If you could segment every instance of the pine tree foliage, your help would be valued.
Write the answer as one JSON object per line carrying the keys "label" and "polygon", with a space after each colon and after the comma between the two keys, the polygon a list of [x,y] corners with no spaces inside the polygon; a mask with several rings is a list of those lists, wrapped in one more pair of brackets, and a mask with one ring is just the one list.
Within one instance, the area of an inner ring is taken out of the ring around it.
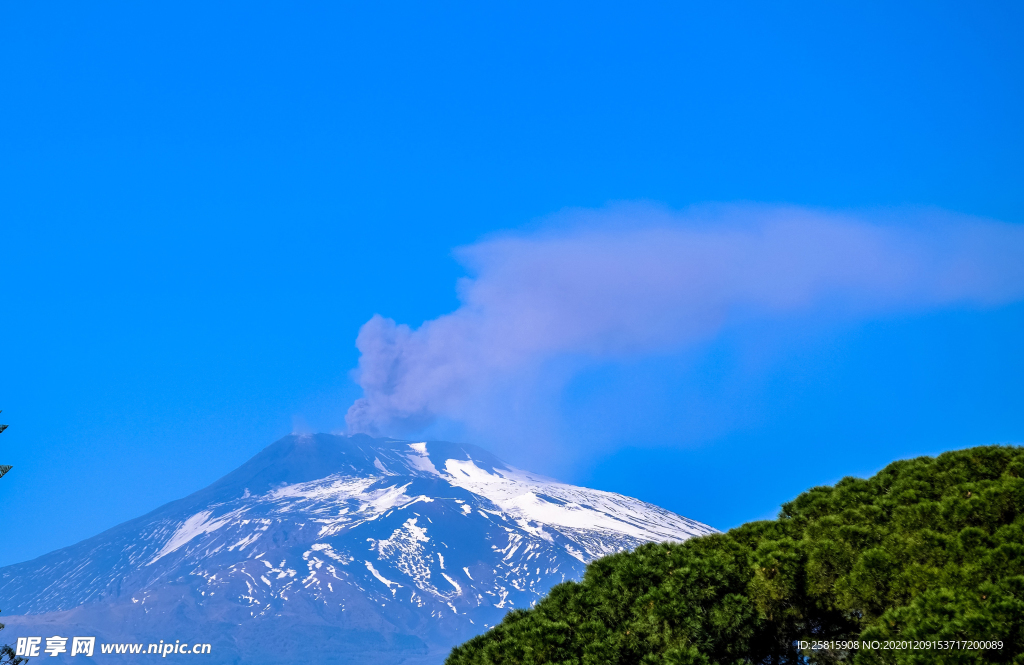
{"label": "pine tree foliage", "polygon": [[[27,662],[27,658],[20,657],[16,655],[16,650],[8,645],[0,645],[0,665],[18,665]],[[4,630],[4,624],[0,623],[0,630]]]}
{"label": "pine tree foliage", "polygon": [[[497,627],[453,650],[445,665],[655,665],[715,665],[812,663],[895,664],[900,665],[1009,663],[1024,665],[1024,447],[990,446],[895,462],[870,479],[845,478],[833,487],[815,487],[783,506],[777,520],[749,523],[724,534],[691,539],[683,544],[650,544],[592,562],[581,582],[562,583],[532,609],[511,611]],[[1003,649],[801,649],[800,641],[1003,641]]]}
{"label": "pine tree foliage", "polygon": [[[26,661],[27,659],[16,656],[15,650],[8,645],[0,645],[0,665],[18,665]],[[0,477],[7,473],[12,467],[9,465],[0,465]],[[0,425],[0,433],[7,429],[7,425]],[[0,623],[0,630],[4,630],[4,624]]]}
{"label": "pine tree foliage", "polygon": [[[11,465],[0,465],[0,479],[9,471],[13,468]],[[0,424],[0,433],[2,433],[9,427],[5,424]]]}

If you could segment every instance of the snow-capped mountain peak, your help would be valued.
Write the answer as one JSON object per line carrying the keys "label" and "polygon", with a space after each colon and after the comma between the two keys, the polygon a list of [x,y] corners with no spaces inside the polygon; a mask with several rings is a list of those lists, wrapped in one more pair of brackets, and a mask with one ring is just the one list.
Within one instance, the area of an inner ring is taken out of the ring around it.
{"label": "snow-capped mountain peak", "polygon": [[[422,659],[439,663],[449,647],[495,624],[508,609],[530,606],[558,582],[579,578],[587,561],[650,541],[679,540],[715,531],[707,526],[625,496],[570,485],[511,467],[478,447],[444,442],[413,442],[320,434],[285,437],[206,489],[76,545],[0,571],[0,602],[8,623],[16,632],[44,622],[74,625],[117,640],[142,642],[154,635],[208,633],[216,662],[273,662],[269,638],[274,635],[293,643],[303,634],[337,644],[340,662]],[[333,662],[312,644],[293,653],[309,662]]]}

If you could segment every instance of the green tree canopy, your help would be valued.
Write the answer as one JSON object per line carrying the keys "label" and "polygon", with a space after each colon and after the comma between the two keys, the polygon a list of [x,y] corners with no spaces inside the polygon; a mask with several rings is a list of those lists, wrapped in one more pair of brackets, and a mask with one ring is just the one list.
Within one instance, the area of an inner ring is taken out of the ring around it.
{"label": "green tree canopy", "polygon": [[[511,611],[497,627],[453,650],[446,665],[597,665],[825,663],[883,664],[1024,663],[1024,448],[990,446],[895,462],[870,479],[845,478],[833,487],[815,487],[783,506],[777,520],[748,523],[725,534],[691,539],[683,544],[650,544],[592,562],[581,581],[561,584],[532,609]],[[1003,649],[933,648],[865,649],[812,649],[807,646],[818,641],[1002,641]]]}
{"label": "green tree canopy", "polygon": [[[12,469],[12,465],[0,465],[0,478],[2,478],[6,473]],[[9,426],[5,424],[0,424],[0,433],[3,433]]]}
{"label": "green tree canopy", "polygon": [[[0,665],[17,665],[26,661],[24,658],[16,657],[14,649],[7,645],[0,645]],[[9,465],[0,465],[0,477],[6,474],[12,467]],[[0,433],[7,429],[7,424],[0,424]],[[4,630],[4,624],[0,623],[0,630]]]}
{"label": "green tree canopy", "polygon": [[[16,655],[16,650],[8,645],[0,645],[0,665],[18,665],[27,662],[28,659]],[[4,630],[4,624],[0,623],[0,630]]]}

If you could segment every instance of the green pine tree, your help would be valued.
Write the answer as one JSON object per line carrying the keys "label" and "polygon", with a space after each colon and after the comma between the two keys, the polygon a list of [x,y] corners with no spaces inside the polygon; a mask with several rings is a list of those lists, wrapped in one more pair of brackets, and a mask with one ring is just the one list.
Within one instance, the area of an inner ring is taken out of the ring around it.
{"label": "green pine tree", "polygon": [[[0,645],[0,665],[18,665],[27,662],[27,658],[20,657],[16,655],[16,650],[8,645]],[[4,630],[4,624],[0,623],[0,630]]]}
{"label": "green pine tree", "polygon": [[[0,645],[0,665],[17,665],[27,661],[27,659],[16,656],[16,651],[8,645]],[[9,465],[0,465],[0,477],[6,474],[12,467]],[[7,424],[0,424],[0,433],[7,429]],[[4,624],[0,623],[0,630],[4,630]]]}
{"label": "green pine tree", "polygon": [[[12,469],[12,465],[0,465],[0,478],[2,478],[6,473]],[[4,424],[0,424],[0,434],[7,429],[8,425]]]}
{"label": "green pine tree", "polygon": [[[777,520],[748,523],[727,533],[695,538],[681,544],[649,544],[590,563],[582,581],[559,584],[535,608],[510,612],[498,626],[452,651],[446,665],[752,665],[785,663],[931,665],[1002,663],[1024,665],[1024,447],[990,446],[895,462],[870,479],[845,478],[832,487],[815,487],[784,506]],[[896,643],[904,648],[806,648],[821,640]]]}

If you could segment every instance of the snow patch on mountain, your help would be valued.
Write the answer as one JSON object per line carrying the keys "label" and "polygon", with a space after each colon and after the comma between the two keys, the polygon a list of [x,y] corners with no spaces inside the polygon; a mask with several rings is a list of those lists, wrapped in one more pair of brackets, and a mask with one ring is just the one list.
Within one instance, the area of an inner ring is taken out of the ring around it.
{"label": "snow patch on mountain", "polygon": [[196,537],[216,530],[228,524],[234,518],[238,516],[239,510],[216,519],[211,519],[212,511],[206,510],[189,517],[181,524],[162,548],[146,565],[151,565],[168,554],[175,551]]}

